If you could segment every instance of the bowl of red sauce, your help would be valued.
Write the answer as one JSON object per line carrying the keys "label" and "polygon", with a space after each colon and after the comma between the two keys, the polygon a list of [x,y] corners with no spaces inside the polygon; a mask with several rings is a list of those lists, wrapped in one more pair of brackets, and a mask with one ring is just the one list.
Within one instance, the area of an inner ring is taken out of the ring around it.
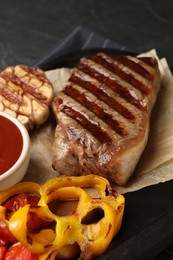
{"label": "bowl of red sauce", "polygon": [[27,130],[23,124],[18,120],[16,118],[5,112],[0,112],[0,191],[5,189],[21,181],[26,173],[29,164],[30,156],[30,138]]}

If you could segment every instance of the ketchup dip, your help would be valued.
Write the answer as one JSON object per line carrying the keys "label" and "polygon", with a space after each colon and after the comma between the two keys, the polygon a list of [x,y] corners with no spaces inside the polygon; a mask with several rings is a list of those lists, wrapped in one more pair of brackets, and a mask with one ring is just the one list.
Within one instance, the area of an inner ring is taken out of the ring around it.
{"label": "ketchup dip", "polygon": [[22,135],[20,131],[16,125],[7,118],[3,116],[0,115],[0,175],[1,175],[11,168],[17,161],[19,158],[21,154],[23,146],[23,140]]}

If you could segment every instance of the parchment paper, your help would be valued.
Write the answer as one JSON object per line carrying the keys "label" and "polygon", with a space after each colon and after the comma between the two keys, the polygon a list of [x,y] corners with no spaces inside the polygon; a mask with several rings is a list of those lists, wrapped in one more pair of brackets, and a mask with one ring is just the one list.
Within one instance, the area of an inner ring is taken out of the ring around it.
{"label": "parchment paper", "polygon": [[[173,179],[173,104],[173,77],[169,67],[165,58],[159,59],[155,50],[152,50],[148,52],[140,55],[143,56],[153,56],[157,58],[159,62],[159,66],[161,73],[162,82],[161,87],[151,118],[149,139],[145,150],[138,164],[134,175],[126,187],[120,187],[113,184],[112,185],[116,190],[122,193],[138,190],[149,185],[153,185]],[[57,177],[59,174],[52,169],[52,149],[53,139],[56,123],[53,113],[51,111],[48,121],[42,126],[31,133],[31,159],[27,173],[23,180],[26,181],[34,181],[41,184],[51,178]],[[52,83],[54,88],[55,95],[64,88],[64,86],[71,74],[71,69],[63,68],[45,72],[47,76]]]}

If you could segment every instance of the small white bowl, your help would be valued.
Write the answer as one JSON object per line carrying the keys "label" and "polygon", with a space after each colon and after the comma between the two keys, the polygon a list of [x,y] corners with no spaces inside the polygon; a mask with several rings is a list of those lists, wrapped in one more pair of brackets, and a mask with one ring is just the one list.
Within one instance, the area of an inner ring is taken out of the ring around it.
{"label": "small white bowl", "polygon": [[1,191],[8,188],[21,181],[24,176],[25,175],[29,164],[30,158],[30,138],[27,130],[23,124],[18,120],[16,118],[5,112],[0,112],[0,116],[4,117],[9,120],[14,124],[16,125],[20,132],[22,136],[23,140],[23,145],[21,153],[17,160],[13,165],[11,168],[10,168],[5,172],[0,175],[0,191]]}

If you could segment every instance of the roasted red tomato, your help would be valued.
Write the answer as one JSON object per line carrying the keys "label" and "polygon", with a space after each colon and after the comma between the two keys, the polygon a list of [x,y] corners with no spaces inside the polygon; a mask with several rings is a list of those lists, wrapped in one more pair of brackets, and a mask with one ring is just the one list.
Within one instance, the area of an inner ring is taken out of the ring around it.
{"label": "roasted red tomato", "polygon": [[[7,218],[8,219],[9,219],[12,213],[16,211],[20,208],[28,204],[32,207],[32,206],[36,206],[38,203],[39,199],[38,197],[29,195],[25,193],[22,193],[9,199],[8,201],[3,204],[3,206],[7,208],[7,214],[6,212]],[[30,213],[29,212],[28,219],[28,228],[32,229],[33,230],[38,231],[42,229],[47,228],[50,224],[50,222],[42,219],[37,216],[36,214]]]}
{"label": "roasted red tomato", "polygon": [[7,223],[6,223],[2,220],[0,220],[0,246],[6,246],[10,243],[8,242],[15,243],[17,242],[16,238],[12,235],[7,225]]}
{"label": "roasted red tomato", "polygon": [[5,258],[5,254],[6,256],[7,251],[6,247],[2,246],[0,246],[0,260],[4,260]]}
{"label": "roasted red tomato", "polygon": [[52,223],[51,221],[43,219],[39,217],[35,214],[30,212],[28,215],[28,218],[27,225],[29,229],[34,231],[38,232],[43,229],[49,228]]}
{"label": "roasted red tomato", "polygon": [[32,253],[22,245],[19,242],[15,244],[10,247],[7,252],[5,256],[4,260],[15,260],[13,259],[18,260],[37,260],[39,259],[38,255],[37,255],[33,253]]}
{"label": "roasted red tomato", "polygon": [[32,206],[38,205],[37,204],[39,200],[39,198],[35,196],[31,196],[25,193],[22,193],[16,196],[11,198],[2,205],[7,208],[10,212],[14,212],[18,210],[20,208],[28,204],[30,204]]}

